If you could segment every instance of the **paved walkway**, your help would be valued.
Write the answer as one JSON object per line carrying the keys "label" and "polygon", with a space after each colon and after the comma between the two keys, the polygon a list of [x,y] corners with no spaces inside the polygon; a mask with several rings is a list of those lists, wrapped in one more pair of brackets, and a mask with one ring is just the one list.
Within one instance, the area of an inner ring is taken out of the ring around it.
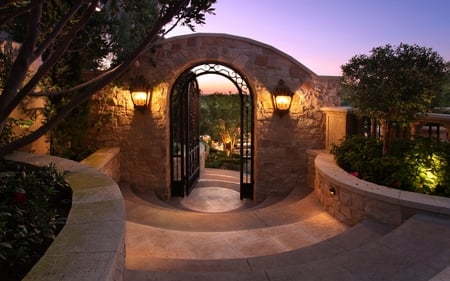
{"label": "paved walkway", "polygon": [[[176,198],[169,202],[159,202],[150,195],[137,196],[125,183],[121,187],[125,198],[127,214],[126,259],[127,268],[140,269],[139,261],[150,257],[188,259],[226,259],[250,257],[280,253],[308,246],[329,238],[345,231],[349,228],[336,220],[324,211],[311,191],[294,194],[289,197],[266,206],[254,206],[246,207],[244,202],[239,199],[239,194],[232,186],[222,187],[222,182],[238,184],[238,174],[226,180],[212,181],[210,177],[217,178],[219,170],[208,170],[203,179],[206,185],[200,182],[198,187],[187,197],[182,199]],[[292,213],[293,206],[298,214]],[[304,199],[298,201],[299,196]],[[223,173],[230,174],[229,170]],[[277,213],[281,209],[286,210]]]}
{"label": "paved walkway", "polygon": [[156,280],[264,280],[268,281],[279,280],[365,280],[369,281],[386,280],[423,281],[428,280],[439,281],[450,280],[450,219],[417,215],[399,227],[388,226],[366,220],[351,229],[331,217],[322,207],[310,189],[300,187],[286,196],[271,196],[264,202],[255,206],[236,197],[236,177],[231,172],[208,170],[192,194],[184,199],[175,198],[168,202],[162,202],[150,194],[139,194],[133,191],[125,184],[120,185],[126,202],[127,221],[125,281]]}

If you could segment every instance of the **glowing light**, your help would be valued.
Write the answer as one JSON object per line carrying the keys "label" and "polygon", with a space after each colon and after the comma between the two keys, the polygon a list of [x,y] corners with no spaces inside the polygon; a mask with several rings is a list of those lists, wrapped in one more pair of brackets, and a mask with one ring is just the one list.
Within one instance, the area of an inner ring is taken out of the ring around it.
{"label": "glowing light", "polygon": [[287,96],[277,96],[275,99],[277,107],[278,110],[283,111],[287,111],[290,107],[291,102],[292,98],[293,97]]}
{"label": "glowing light", "polygon": [[419,165],[418,169],[419,173],[420,180],[423,184],[423,186],[425,186],[431,190],[434,190],[438,186],[440,178],[439,173],[441,172],[439,172],[442,168],[442,164],[441,159],[438,155],[434,154],[433,154],[431,158],[431,162],[430,162],[426,164]]}
{"label": "glowing light", "polygon": [[132,100],[135,107],[143,107],[147,106],[148,98],[148,93],[143,91],[135,91],[131,93]]}
{"label": "glowing light", "polygon": [[289,111],[294,93],[287,87],[282,79],[280,79],[277,85],[274,90],[273,89],[272,95],[274,106],[275,111],[276,111],[282,114]]}

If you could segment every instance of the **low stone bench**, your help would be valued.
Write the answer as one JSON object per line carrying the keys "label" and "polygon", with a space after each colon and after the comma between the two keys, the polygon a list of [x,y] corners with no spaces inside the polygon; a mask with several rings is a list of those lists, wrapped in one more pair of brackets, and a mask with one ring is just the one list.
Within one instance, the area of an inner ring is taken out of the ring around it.
{"label": "low stone bench", "polygon": [[65,178],[73,190],[72,206],[65,226],[40,260],[22,280],[27,281],[55,280],[64,281],[95,280],[100,281],[123,280],[125,249],[125,211],[123,198],[116,182],[110,177],[100,172],[96,169],[80,163],[52,156],[13,152],[5,157],[6,159],[38,166],[45,166],[53,162],[59,170],[67,172]]}

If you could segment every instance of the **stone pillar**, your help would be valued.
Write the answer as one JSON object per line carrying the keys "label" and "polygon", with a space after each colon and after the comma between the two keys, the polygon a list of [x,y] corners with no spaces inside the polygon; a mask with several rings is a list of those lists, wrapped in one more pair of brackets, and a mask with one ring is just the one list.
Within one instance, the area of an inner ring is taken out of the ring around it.
{"label": "stone pillar", "polygon": [[347,134],[350,124],[348,116],[351,111],[351,107],[324,107],[320,109],[325,113],[326,118],[325,139],[325,150],[328,151],[331,149],[331,144],[340,144],[342,140]]}

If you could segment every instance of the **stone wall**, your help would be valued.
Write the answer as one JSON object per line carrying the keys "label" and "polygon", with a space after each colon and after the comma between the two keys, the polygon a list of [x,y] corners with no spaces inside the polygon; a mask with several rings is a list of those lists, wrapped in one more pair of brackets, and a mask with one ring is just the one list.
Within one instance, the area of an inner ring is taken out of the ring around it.
{"label": "stone wall", "polygon": [[[450,198],[422,194],[394,189],[364,181],[347,173],[336,165],[333,155],[325,153],[318,153],[315,159],[315,169],[314,190],[320,201],[329,213],[339,220],[348,225],[356,225],[364,219],[369,218],[386,224],[399,225],[414,215],[419,213],[450,216]],[[315,153],[310,154],[312,157]]]}
{"label": "stone wall", "polygon": [[[104,124],[95,139],[97,146],[119,146],[121,153],[122,179],[142,190],[154,190],[162,199],[170,198],[170,169],[169,150],[170,132],[169,110],[171,87],[179,76],[193,67],[205,63],[216,63],[229,67],[241,75],[246,81],[254,102],[254,127],[255,153],[254,157],[255,193],[258,201],[272,190],[284,192],[306,182],[307,170],[307,149],[322,149],[325,145],[325,115],[319,110],[323,107],[339,105],[338,88],[338,78],[318,76],[288,55],[268,45],[245,38],[221,34],[195,34],[163,40],[155,52],[144,55],[126,77],[131,78],[141,75],[154,84],[149,110],[134,110],[128,92],[117,89],[110,90],[111,98],[108,105],[112,113],[109,122]],[[295,92],[290,112],[282,116],[274,113],[270,93],[277,83],[279,79],[283,79],[288,87]],[[155,64],[149,63],[153,58]]]}

